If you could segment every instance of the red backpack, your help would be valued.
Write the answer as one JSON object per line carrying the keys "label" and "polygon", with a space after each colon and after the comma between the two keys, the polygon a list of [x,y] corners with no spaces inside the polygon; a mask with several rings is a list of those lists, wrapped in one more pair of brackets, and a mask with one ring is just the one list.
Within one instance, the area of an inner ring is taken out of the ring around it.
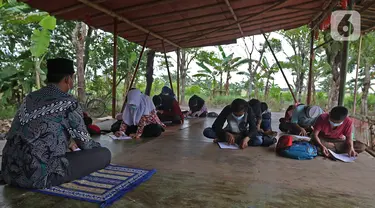
{"label": "red backpack", "polygon": [[284,135],[279,138],[276,148],[276,152],[277,151],[283,150],[291,146],[292,146],[293,142],[293,137],[289,135]]}

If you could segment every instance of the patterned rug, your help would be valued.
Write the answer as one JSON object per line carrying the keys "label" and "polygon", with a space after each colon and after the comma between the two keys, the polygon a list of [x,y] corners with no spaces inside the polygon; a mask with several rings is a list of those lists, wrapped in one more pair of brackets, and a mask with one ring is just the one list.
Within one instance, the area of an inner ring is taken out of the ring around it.
{"label": "patterned rug", "polygon": [[41,193],[68,198],[102,204],[101,207],[105,207],[111,205],[115,201],[121,198],[125,194],[145,181],[151,178],[156,171],[155,169],[149,170],[130,168],[112,164],[104,169],[94,172],[89,175],[77,180],[54,187],[46,189],[35,190]]}

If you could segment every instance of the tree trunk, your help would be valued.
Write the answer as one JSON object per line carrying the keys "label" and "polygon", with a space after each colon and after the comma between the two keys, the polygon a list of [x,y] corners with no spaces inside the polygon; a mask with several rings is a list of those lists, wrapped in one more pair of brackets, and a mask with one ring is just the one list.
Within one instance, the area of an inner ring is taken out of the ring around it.
{"label": "tree trunk", "polygon": [[[92,27],[89,27],[88,32],[87,30],[87,35],[85,39],[85,43],[84,56],[84,64],[83,62],[84,67],[84,71],[86,71],[86,67],[89,59],[89,56],[90,46],[93,40],[92,35],[93,31],[94,31]],[[96,71],[95,69],[95,73],[96,75]]]}
{"label": "tree trunk", "polygon": [[154,67],[153,69],[154,62],[155,52],[154,50],[150,50],[149,52],[148,50],[147,56],[146,73],[146,80],[147,84],[146,85],[145,94],[149,96],[150,95],[153,81],[153,77]]}
{"label": "tree trunk", "polygon": [[39,61],[40,62],[38,58],[35,58],[34,64],[35,64],[36,80],[37,89],[40,89],[41,87],[40,72],[40,65]]}
{"label": "tree trunk", "polygon": [[318,103],[316,103],[316,93],[315,84],[315,80],[313,77],[312,82],[312,104],[318,105]]}
{"label": "tree trunk", "polygon": [[271,73],[268,73],[265,87],[264,96],[265,101],[268,97],[269,91],[269,84],[270,86],[269,81],[271,77]]}
{"label": "tree trunk", "polygon": [[181,49],[181,54],[180,75],[181,93],[180,91],[181,97],[181,104],[184,104],[185,102],[185,90],[187,71],[188,69],[185,67],[187,63],[186,64],[187,60],[186,54],[187,56],[185,49]]}
{"label": "tree trunk", "polygon": [[339,69],[341,64],[341,60],[342,54],[341,52],[342,51],[338,52],[334,58],[334,61],[332,65],[332,82],[330,92],[329,103],[328,108],[329,110],[336,106],[337,106],[338,102],[339,93],[340,79]]}
{"label": "tree trunk", "polygon": [[304,86],[304,82],[303,84],[305,74],[303,70],[302,69],[300,75],[299,79],[299,83],[298,87],[299,85],[298,96],[298,102],[301,103],[302,97],[302,91]]}
{"label": "tree trunk", "polygon": [[367,63],[365,63],[364,72],[365,77],[364,78],[362,91],[363,93],[362,92],[361,113],[362,115],[367,116],[368,114],[368,95],[371,84],[370,73],[370,68]]}
{"label": "tree trunk", "polygon": [[252,63],[250,60],[248,63],[249,67],[248,65],[248,71],[250,75],[249,80],[248,96],[246,97],[250,98],[252,93],[252,92],[253,88],[252,90],[253,82],[254,82],[253,79],[252,70],[251,65],[252,67]]}
{"label": "tree trunk", "polygon": [[220,86],[219,91],[220,89],[220,95],[222,95],[222,91],[223,81],[223,72],[220,72]]}
{"label": "tree trunk", "polygon": [[73,32],[73,42],[75,46],[76,52],[77,65],[78,91],[78,100],[81,102],[85,101],[85,81],[84,60],[84,51],[86,32],[86,27],[85,23],[81,22],[77,22],[75,28]]}
{"label": "tree trunk", "polygon": [[225,87],[226,94],[228,97],[229,93],[229,82],[231,78],[229,69],[227,72],[227,77]]}

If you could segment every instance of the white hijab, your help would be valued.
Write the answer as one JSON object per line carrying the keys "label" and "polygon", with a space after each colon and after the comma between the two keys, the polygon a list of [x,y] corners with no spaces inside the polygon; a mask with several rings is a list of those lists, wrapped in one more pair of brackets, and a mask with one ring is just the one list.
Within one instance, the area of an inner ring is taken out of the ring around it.
{"label": "white hijab", "polygon": [[[138,125],[139,122],[142,116],[146,115],[150,115],[153,110],[155,110],[155,107],[152,101],[148,96],[141,93],[139,89],[132,89],[134,90],[130,90],[127,96],[127,101],[125,109],[123,115],[123,120],[126,125]],[[135,106],[136,108],[135,109],[131,106]]]}

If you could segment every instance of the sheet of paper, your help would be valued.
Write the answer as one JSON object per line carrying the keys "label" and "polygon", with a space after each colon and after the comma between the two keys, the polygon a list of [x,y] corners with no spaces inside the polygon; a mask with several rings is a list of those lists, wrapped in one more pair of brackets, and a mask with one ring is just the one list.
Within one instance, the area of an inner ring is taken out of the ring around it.
{"label": "sheet of paper", "polygon": [[73,151],[80,151],[82,149],[79,148],[77,148]]}
{"label": "sheet of paper", "polygon": [[115,135],[110,135],[108,136],[115,140],[131,140],[132,138],[133,137],[127,136],[116,137]]}
{"label": "sheet of paper", "polygon": [[239,149],[239,146],[236,144],[230,145],[226,142],[218,142],[219,147],[222,149]]}
{"label": "sheet of paper", "polygon": [[292,135],[297,139],[310,140],[311,138],[307,136],[306,136]]}
{"label": "sheet of paper", "polygon": [[353,161],[357,158],[355,157],[349,157],[347,153],[339,154],[336,153],[330,150],[328,150],[330,153],[334,158],[343,162],[355,162]]}

